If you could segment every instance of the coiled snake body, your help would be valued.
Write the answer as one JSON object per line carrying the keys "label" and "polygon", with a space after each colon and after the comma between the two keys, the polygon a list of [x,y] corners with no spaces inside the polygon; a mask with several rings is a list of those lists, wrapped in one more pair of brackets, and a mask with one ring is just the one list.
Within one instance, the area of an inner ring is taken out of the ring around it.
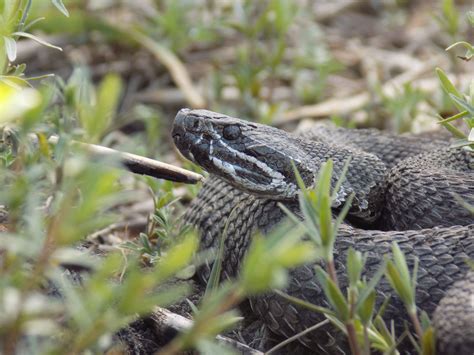
{"label": "coiled snake body", "polygon": [[[474,222],[472,214],[460,204],[460,198],[469,204],[474,204],[474,153],[464,149],[450,149],[448,141],[419,136],[398,136],[383,134],[374,130],[351,130],[317,127],[296,136],[281,130],[208,111],[183,109],[176,116],[172,133],[175,144],[184,156],[203,167],[210,175],[186,215],[186,221],[197,226],[200,232],[202,247],[215,247],[227,222],[223,270],[227,277],[235,276],[253,233],[258,229],[266,233],[285,217],[278,205],[278,200],[294,211],[298,211],[297,195],[298,191],[293,172],[292,161],[308,187],[312,185],[322,163],[332,158],[334,164],[333,185],[341,173],[347,158],[351,158],[348,172],[332,206],[337,211],[351,192],[355,194],[349,214],[350,224],[343,224],[336,239],[334,258],[342,290],[347,286],[345,262],[348,249],[352,247],[368,254],[364,273],[369,277],[375,273],[385,254],[390,253],[392,241],[397,241],[412,266],[415,256],[419,261],[416,300],[419,308],[434,317],[439,353],[474,354],[474,272],[470,271],[467,260],[474,258]],[[323,320],[324,316],[294,306],[273,293],[251,300],[252,307],[274,332],[289,337]],[[292,271],[288,293],[316,304],[325,305],[323,291],[315,280],[314,265],[305,265]],[[303,336],[300,341],[314,350],[333,353],[342,349],[329,325]],[[392,320],[401,325],[407,318],[400,300],[394,295],[383,317]],[[383,280],[377,287],[378,301],[394,293],[387,282]],[[357,228],[353,226],[369,225],[371,229]]]}

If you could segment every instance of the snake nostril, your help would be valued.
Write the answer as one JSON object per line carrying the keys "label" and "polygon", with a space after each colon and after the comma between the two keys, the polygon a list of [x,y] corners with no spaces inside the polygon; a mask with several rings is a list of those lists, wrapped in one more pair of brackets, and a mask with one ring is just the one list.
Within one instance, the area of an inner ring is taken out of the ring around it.
{"label": "snake nostril", "polygon": [[172,132],[172,138],[174,142],[177,147],[181,147],[185,145],[186,145],[187,138],[186,136],[186,132],[181,129],[177,129]]}

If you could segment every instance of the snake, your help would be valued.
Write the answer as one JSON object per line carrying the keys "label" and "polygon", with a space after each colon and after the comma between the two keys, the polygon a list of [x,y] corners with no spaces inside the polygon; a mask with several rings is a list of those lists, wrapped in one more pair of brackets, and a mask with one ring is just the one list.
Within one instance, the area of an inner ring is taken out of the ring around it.
{"label": "snake", "polygon": [[[339,227],[334,247],[334,261],[341,290],[348,288],[346,261],[348,250],[352,248],[366,254],[364,277],[372,277],[381,265],[384,255],[390,255],[393,242],[397,243],[405,255],[410,269],[418,261],[416,288],[416,301],[419,314],[424,312],[432,318],[436,336],[437,354],[474,354],[474,273],[467,262],[474,257],[474,217],[464,204],[474,204],[474,153],[469,149],[453,147],[447,138],[426,134],[397,135],[373,129],[351,129],[318,125],[296,133],[202,109],[181,109],[173,120],[172,137],[175,145],[184,157],[206,170],[210,174],[185,214],[184,220],[198,229],[202,248],[218,248],[222,232],[226,229],[222,267],[223,278],[235,278],[255,233],[268,234],[286,218],[281,205],[301,216],[298,200],[300,189],[294,172],[296,167],[306,187],[314,187],[321,166],[331,158],[333,165],[331,187],[335,187],[340,175],[346,173],[331,205],[334,215],[339,212],[349,196],[353,197],[345,222]],[[251,308],[272,332],[284,337],[291,337],[324,320],[325,316],[293,304],[276,292],[269,292],[250,299]],[[315,276],[315,263],[308,263],[291,270],[286,293],[320,306],[329,305]],[[348,348],[343,336],[329,324],[301,336],[297,339],[312,353],[346,353]],[[382,278],[376,287],[377,305],[390,298],[383,314],[385,320],[394,322],[398,331],[408,320],[402,301],[397,296],[386,279]]]}

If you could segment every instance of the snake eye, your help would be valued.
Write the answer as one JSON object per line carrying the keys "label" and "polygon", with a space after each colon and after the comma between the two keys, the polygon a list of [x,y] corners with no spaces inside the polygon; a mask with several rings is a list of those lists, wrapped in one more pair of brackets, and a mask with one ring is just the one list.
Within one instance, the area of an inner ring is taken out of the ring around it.
{"label": "snake eye", "polygon": [[187,117],[187,119],[183,122],[186,130],[195,131],[196,131],[200,128],[201,124],[200,120],[194,117]]}
{"label": "snake eye", "polygon": [[223,132],[223,137],[228,140],[233,140],[237,139],[240,135],[240,128],[236,125],[232,125],[224,127]]}

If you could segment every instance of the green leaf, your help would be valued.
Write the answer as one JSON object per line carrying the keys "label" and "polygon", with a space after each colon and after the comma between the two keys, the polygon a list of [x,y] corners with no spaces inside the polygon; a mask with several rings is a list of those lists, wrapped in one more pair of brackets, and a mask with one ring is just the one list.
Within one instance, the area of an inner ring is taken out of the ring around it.
{"label": "green leaf", "polygon": [[452,94],[449,94],[449,95],[454,102],[463,109],[469,112],[470,116],[474,116],[474,107],[469,104],[468,102],[463,99]]}
{"label": "green leaf", "polygon": [[388,346],[389,348],[394,342],[392,336],[383,319],[380,315],[377,315],[374,320],[374,323],[375,327],[382,338]]}
{"label": "green leaf", "polygon": [[436,68],[436,72],[441,82],[441,84],[446,93],[449,95],[451,94],[459,98],[462,98],[462,96],[456,88],[451,82],[445,73],[441,68]]}
{"label": "green leaf", "polygon": [[67,17],[69,17],[69,13],[67,9],[64,5],[62,1],[63,0],[51,0],[53,5],[63,14]]}
{"label": "green leaf", "polygon": [[436,345],[434,329],[430,327],[424,331],[423,336],[421,343],[422,351],[422,355],[435,355],[436,353]]}
{"label": "green leaf", "polygon": [[332,194],[331,199],[334,200],[337,198],[337,195],[344,181],[346,180],[347,172],[349,168],[351,160],[351,157],[350,157],[348,158],[347,158],[344,164],[343,168],[339,177],[337,181]]}
{"label": "green leaf", "polygon": [[[460,130],[456,127],[452,125],[448,122],[441,122],[442,125],[454,136],[458,138],[465,138],[465,134]],[[442,121],[444,119],[440,116],[437,117]]]}
{"label": "green leaf", "polygon": [[320,199],[319,223],[320,229],[320,233],[322,244],[327,250],[328,252],[332,254],[332,246],[334,242],[335,237],[332,233],[332,219],[331,200],[328,194],[323,194]]}
{"label": "green leaf", "polygon": [[321,313],[327,316],[335,317],[335,313],[330,309],[324,307],[318,306],[306,301],[292,296],[279,290],[273,290],[274,293],[278,294],[278,295],[286,300],[291,303],[304,308],[313,312]]}
{"label": "green leaf", "polygon": [[300,208],[303,215],[304,221],[303,225],[305,226],[307,230],[309,235],[312,239],[318,246],[322,246],[322,244],[318,222],[317,217],[317,213],[314,207],[310,196],[306,192],[302,192],[298,197]]}
{"label": "green leaf", "polygon": [[446,29],[451,36],[453,36],[458,32],[459,28],[459,16],[456,8],[454,4],[454,0],[442,0],[442,8],[444,24]]}
{"label": "green leaf", "polygon": [[3,35],[5,49],[7,54],[8,60],[11,62],[15,61],[17,54],[17,48],[16,41],[10,37],[4,36]]}
{"label": "green leaf", "polygon": [[279,255],[278,260],[279,264],[286,268],[290,268],[303,263],[314,261],[316,254],[316,250],[314,244],[315,243],[302,241],[285,251]]}
{"label": "green leaf", "polygon": [[361,321],[364,325],[368,325],[371,321],[374,309],[376,297],[376,293],[375,290],[372,290],[365,299],[361,302],[357,313],[359,316]]}
{"label": "green leaf", "polygon": [[460,45],[465,47],[466,49],[471,51],[474,50],[473,46],[469,43],[464,41],[458,41],[446,48],[446,51],[448,51],[455,47]]}
{"label": "green leaf", "polygon": [[118,104],[120,97],[122,84],[120,77],[114,74],[110,74],[105,77],[100,84],[96,95],[85,73],[80,76],[83,70],[75,70],[71,77],[69,85],[71,86],[72,96],[78,111],[80,120],[83,127],[87,133],[88,138],[94,143],[100,140],[100,139],[110,125],[117,110]]}
{"label": "green leaf", "polygon": [[325,293],[326,297],[330,303],[333,307],[338,317],[342,322],[346,322],[349,318],[349,307],[341,291],[334,282],[324,270],[318,265],[315,269],[316,271],[316,275],[320,284],[321,284]]}
{"label": "green leaf", "polygon": [[409,283],[410,281],[410,275],[409,271],[404,254],[403,253],[400,248],[396,242],[392,242],[392,249],[393,259],[396,265],[397,269],[400,274],[401,277],[405,283]]}
{"label": "green leaf", "polygon": [[46,19],[44,18],[46,17],[39,17],[41,18],[37,18],[31,21],[26,25],[25,25],[23,29],[20,29],[25,32],[29,29],[31,28],[36,24]]}
{"label": "green leaf", "polygon": [[372,326],[368,328],[368,330],[369,340],[371,348],[375,350],[378,350],[384,354],[393,354],[393,350],[392,352],[388,351],[391,347],[391,346],[386,340],[383,336],[375,327],[376,326]]}
{"label": "green leaf", "polygon": [[350,287],[355,287],[360,279],[362,270],[364,266],[365,262],[365,258],[363,258],[361,252],[355,250],[351,247],[348,252],[347,259],[347,269]]}
{"label": "green leaf", "polygon": [[467,139],[460,139],[455,141],[449,146],[452,148],[458,148],[471,145],[473,142]]}
{"label": "green leaf", "polygon": [[405,257],[396,243],[394,241],[392,248],[392,256],[394,261],[389,260],[387,264],[386,275],[391,285],[397,293],[407,308],[409,313],[416,311],[415,296],[415,290],[417,266],[417,262],[415,262],[413,280],[410,275]]}
{"label": "green leaf", "polygon": [[358,299],[356,306],[356,311],[358,311],[359,307],[361,307],[363,302],[365,302],[365,300],[375,288],[376,284],[377,285],[381,278],[384,274],[386,269],[386,262],[384,259],[384,262],[380,266],[375,274],[372,278],[365,286],[360,293]]}
{"label": "green leaf", "polygon": [[15,68],[15,70],[12,75],[15,76],[22,76],[24,73],[26,68],[26,64],[23,63],[18,65]]}
{"label": "green leaf", "polygon": [[156,279],[163,280],[171,276],[182,269],[190,263],[191,259],[196,251],[198,246],[198,239],[194,233],[189,233],[183,240],[183,241],[171,247],[159,260],[156,266],[154,274]]}
{"label": "green leaf", "polygon": [[443,119],[437,122],[441,124],[451,122],[461,118],[468,115],[468,111],[463,111],[459,113],[447,118]]}
{"label": "green leaf", "polygon": [[429,317],[426,311],[422,311],[420,315],[420,319],[423,331],[425,331],[431,326],[431,322]]}
{"label": "green leaf", "polygon": [[294,162],[295,161],[291,161],[292,166],[295,177],[297,184],[301,191],[305,191],[307,188]]}
{"label": "green leaf", "polygon": [[316,257],[315,249],[308,243],[302,243],[300,238],[304,235],[305,229],[303,225],[294,226],[288,223],[284,223],[269,234],[263,238],[259,235],[255,236],[245,257],[242,264],[240,278],[243,287],[248,294],[260,293],[272,288],[280,288],[285,286],[288,278],[288,272],[287,268],[299,266],[310,261],[314,261]]}
{"label": "green leaf", "polygon": [[21,32],[16,32],[12,33],[12,35],[17,36],[29,38],[45,46],[56,49],[60,51],[62,51],[62,48],[59,47],[51,44],[39,38],[38,37],[28,33],[19,31]]}
{"label": "green leaf", "polygon": [[278,202],[278,206],[287,216],[292,222],[296,225],[300,224],[302,221],[290,210],[282,203],[280,202]]}
{"label": "green leaf", "polygon": [[98,89],[97,105],[95,111],[95,122],[94,126],[95,131],[93,132],[95,136],[100,136],[107,129],[111,122],[113,117],[117,110],[121,92],[122,84],[120,77],[114,74],[108,74],[102,81]]}
{"label": "green leaf", "polygon": [[340,226],[344,220],[352,205],[353,198],[355,197],[355,193],[353,191],[348,197],[345,202],[343,207],[340,211],[335,221],[333,229],[333,233],[336,237]]}
{"label": "green leaf", "polygon": [[[210,319],[201,318],[205,321],[204,322],[199,319],[196,323],[196,329],[198,329],[195,335],[197,338],[214,336],[222,332],[234,327],[242,319],[235,310],[231,310],[220,314],[215,315]],[[218,306],[218,304],[214,304],[214,307]]]}
{"label": "green leaf", "polygon": [[331,178],[333,170],[333,162],[330,158],[329,160],[322,164],[318,175],[316,194],[321,197],[324,196],[330,196],[331,180]]}

